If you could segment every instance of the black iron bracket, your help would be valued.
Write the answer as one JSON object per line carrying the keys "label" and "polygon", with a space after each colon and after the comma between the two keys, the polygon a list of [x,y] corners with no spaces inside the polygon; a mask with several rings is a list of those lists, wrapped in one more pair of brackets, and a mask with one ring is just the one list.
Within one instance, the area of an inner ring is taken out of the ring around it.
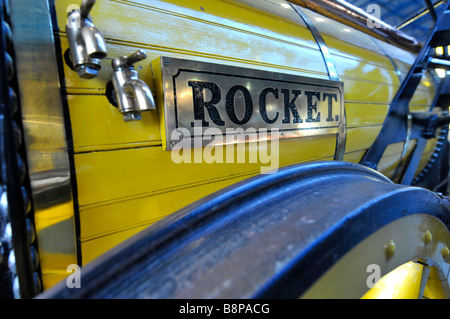
{"label": "black iron bracket", "polygon": [[[425,71],[438,66],[445,69],[450,69],[450,61],[447,50],[442,56],[436,56],[435,48],[441,46],[445,47],[450,44],[450,2],[444,4],[445,8],[442,14],[436,17],[436,22],[427,40],[418,54],[408,73],[402,82],[395,96],[391,102],[388,113],[381,130],[375,141],[360,161],[361,164],[376,170],[386,148],[390,145],[412,139],[417,139],[416,145],[409,159],[406,171],[401,181],[402,184],[410,185],[428,139],[435,137],[437,129],[450,122],[450,117],[446,115],[440,116],[433,111],[435,107],[446,106],[450,105],[450,80],[447,76],[439,82],[436,93],[428,112],[424,113],[411,113],[409,107],[410,102],[422,78]],[[408,124],[408,118],[412,119],[412,128]]]}

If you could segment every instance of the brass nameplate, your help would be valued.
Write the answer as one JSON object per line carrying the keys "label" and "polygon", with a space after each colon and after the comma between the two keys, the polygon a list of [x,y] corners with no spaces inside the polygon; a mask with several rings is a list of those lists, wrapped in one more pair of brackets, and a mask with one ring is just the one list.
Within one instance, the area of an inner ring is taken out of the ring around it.
{"label": "brass nameplate", "polygon": [[166,148],[171,149],[179,141],[172,138],[174,130],[181,129],[189,133],[192,138],[204,139],[206,144],[215,143],[206,135],[220,133],[224,135],[236,134],[240,131],[250,132],[256,130],[278,131],[279,138],[292,138],[304,136],[338,134],[344,123],[344,100],[343,83],[334,81],[266,71],[181,59],[162,57],[161,62]]}

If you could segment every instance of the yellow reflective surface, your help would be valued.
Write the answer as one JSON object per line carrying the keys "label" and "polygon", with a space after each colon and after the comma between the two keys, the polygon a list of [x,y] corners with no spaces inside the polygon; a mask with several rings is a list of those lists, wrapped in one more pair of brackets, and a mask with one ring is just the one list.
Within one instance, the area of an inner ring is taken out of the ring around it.
{"label": "yellow reflective surface", "polygon": [[[80,229],[81,257],[83,265],[148,225],[194,201],[225,187],[260,172],[261,163],[174,163],[170,152],[164,151],[161,100],[157,111],[143,113],[142,121],[125,122],[115,106],[111,105],[105,95],[107,83],[111,81],[111,57],[131,54],[137,49],[145,49],[148,58],[136,64],[139,75],[155,93],[161,86],[154,74],[158,71],[150,64],[161,56],[168,56],[326,79],[327,73],[323,58],[313,37],[303,21],[293,10],[284,8],[274,1],[259,2],[250,6],[248,1],[168,1],[142,0],[130,1],[114,0],[110,1],[97,1],[91,13],[96,26],[107,40],[108,58],[101,61],[102,67],[98,77],[90,80],[82,80],[67,65],[63,65],[64,81],[73,139],[73,155]],[[400,82],[392,63],[382,50],[366,35],[354,30],[344,33],[341,25],[327,19],[321,21],[312,13],[307,13],[322,34],[336,65],[340,80],[344,82],[347,136],[344,160],[358,162],[379,133],[390,103]],[[336,136],[319,136],[279,141],[279,166],[304,162],[332,159],[336,148]],[[65,31],[67,9],[73,0],[55,1],[57,27],[54,31],[61,43],[58,54],[64,55],[68,47]],[[425,110],[432,97],[433,85],[425,79],[412,104],[418,109]],[[404,51],[391,49],[402,64],[399,68],[406,74],[410,55]],[[246,156],[256,151],[247,145]],[[387,171],[395,165],[395,161],[388,164]]]}

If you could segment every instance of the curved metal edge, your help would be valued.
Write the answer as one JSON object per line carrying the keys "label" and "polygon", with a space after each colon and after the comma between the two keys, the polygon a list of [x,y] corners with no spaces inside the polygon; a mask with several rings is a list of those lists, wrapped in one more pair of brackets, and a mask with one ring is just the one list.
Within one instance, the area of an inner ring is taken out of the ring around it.
{"label": "curved metal edge", "polygon": [[376,39],[372,37],[369,38],[376,44],[376,45],[385,56],[387,57],[391,64],[399,80],[399,82],[400,84],[403,80],[400,70],[394,60],[378,42],[379,40]]}
{"label": "curved metal edge", "polygon": [[[377,19],[361,9],[352,5],[344,0],[286,0],[288,1],[323,15],[375,37],[381,40],[392,44],[417,54],[420,50],[423,44],[414,38]],[[369,21],[374,21],[380,26],[376,28],[369,27],[367,23]]]}
{"label": "curved metal edge", "polygon": [[[156,227],[149,228],[108,254],[86,266],[83,271],[83,292],[67,289],[64,282],[55,290],[43,294],[38,298],[89,298],[92,290],[117,274],[124,271],[132,264],[163,247],[165,241],[169,242],[175,236],[183,236],[183,231],[189,232],[212,222],[214,218],[221,218],[220,209],[228,206],[230,202],[244,201],[253,191],[262,190],[270,186],[275,186],[283,181],[297,181],[301,178],[308,179],[314,178],[322,174],[329,175],[330,171],[342,169],[354,172],[370,178],[375,182],[385,182],[388,187],[385,194],[368,201],[363,205],[345,215],[346,216],[315,239],[308,249],[303,251],[294,258],[261,289],[254,294],[251,298],[295,298],[300,296],[338,260],[361,241],[378,229],[404,216],[423,213],[435,216],[450,228],[450,217],[447,209],[439,197],[430,191],[421,188],[396,185],[373,171],[361,169],[360,165],[347,165],[343,163],[327,162],[302,165],[286,169],[280,178],[251,178],[248,183],[240,184],[226,192],[220,192],[217,200],[213,199],[207,202],[202,201],[196,206],[182,210],[178,220],[172,221],[164,220]],[[289,176],[292,171],[295,176]],[[168,232],[167,238],[162,238]],[[103,277],[100,282],[97,277]],[[264,180],[270,183],[264,184]]]}
{"label": "curved metal edge", "polygon": [[296,7],[291,2],[290,5],[292,8],[300,17],[304,22],[310,31],[318,46],[324,61],[330,80],[339,81],[339,77],[332,57],[326,44],[322,36],[316,27],[313,23],[300,7]]}
{"label": "curved metal edge", "polygon": [[[406,187],[377,198],[349,214],[345,219],[334,225],[325,233],[306,251],[290,262],[283,272],[272,278],[261,291],[252,297],[264,299],[300,297],[341,258],[355,247],[357,243],[361,242],[379,229],[405,216],[421,213],[436,217],[444,223],[450,231],[450,217],[445,206],[438,196],[428,190],[411,187]],[[350,231],[352,229],[365,230],[358,233]],[[407,202],[410,209],[404,207]],[[311,267],[311,261],[314,261],[314,267]],[[333,249],[329,246],[333,242]]]}
{"label": "curved metal edge", "polygon": [[[447,227],[438,218],[427,214],[417,213],[404,216],[382,227],[366,238],[354,247],[328,269],[300,298],[306,299],[329,298],[369,298],[379,296],[389,298],[392,290],[379,290],[381,286],[373,286],[374,282],[398,267],[412,261],[434,267],[439,275],[443,288],[449,284],[448,272],[450,267],[450,261],[441,252],[450,242],[450,233]],[[430,235],[430,241],[426,244],[423,239],[427,231]],[[394,280],[389,286],[393,288],[402,283]],[[377,269],[379,277],[370,276],[374,273],[367,270]],[[414,296],[414,289],[410,292],[409,297],[417,298],[420,294]],[[423,287],[426,283],[426,277],[422,282]],[[405,291],[399,293],[405,295]]]}
{"label": "curved metal edge", "polygon": [[11,8],[11,20],[13,28],[13,41],[16,53],[17,75],[24,132],[24,143],[27,154],[27,165],[31,188],[35,215],[36,235],[40,254],[43,284],[44,289],[65,277],[68,264],[77,264],[77,255],[74,210],[69,159],[58,67],[51,18],[49,1],[45,0],[34,1],[22,0],[15,0],[10,2]]}
{"label": "curved metal edge", "polygon": [[[89,295],[90,290],[95,288],[102,282],[106,282],[115,275],[134,263],[147,254],[160,248],[172,239],[183,235],[197,226],[206,224],[222,217],[221,208],[227,207],[233,203],[237,203],[244,200],[253,194],[268,188],[290,181],[294,182],[318,174],[328,174],[334,171],[350,171],[368,176],[375,181],[383,182],[394,185],[389,179],[376,171],[358,164],[343,162],[317,162],[306,164],[300,164],[280,169],[276,174],[255,176],[219,191],[202,199],[167,217],[122,243],[115,248],[83,267],[83,291],[81,297],[79,292],[72,289],[67,289],[65,281],[39,295],[38,298],[72,298],[76,293],[78,297],[84,298]],[[119,264],[113,261],[127,261]],[[99,282],[100,273],[100,269],[102,280]]]}
{"label": "curved metal edge", "polygon": [[[304,22],[310,31],[318,46],[324,61],[325,66],[327,70],[330,80],[336,81],[340,81],[336,67],[327,45],[325,41],[320,33],[314,24],[311,20],[307,15],[300,7],[296,6],[292,3],[289,4],[292,8],[300,17]],[[342,161],[344,156],[345,151],[347,131],[346,124],[346,120],[345,103],[344,106],[344,116],[339,128],[339,131],[336,138],[336,147],[335,151],[334,160]]]}

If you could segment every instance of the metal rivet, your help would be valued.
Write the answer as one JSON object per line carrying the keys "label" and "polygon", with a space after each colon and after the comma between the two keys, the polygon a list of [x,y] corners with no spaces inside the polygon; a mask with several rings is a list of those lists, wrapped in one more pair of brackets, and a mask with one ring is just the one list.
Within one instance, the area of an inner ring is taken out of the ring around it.
{"label": "metal rivet", "polygon": [[13,88],[9,87],[8,89],[9,99],[9,106],[11,110],[11,116],[15,116],[14,115],[18,110],[18,103],[17,96]]}
{"label": "metal rivet", "polygon": [[22,143],[22,132],[17,123],[13,121],[13,130],[15,142],[16,146],[15,144],[17,150],[21,147]]}
{"label": "metal rivet", "polygon": [[31,210],[31,201],[29,196],[28,193],[27,189],[25,187],[21,187],[22,195],[23,199],[24,211],[25,215],[29,213]]}
{"label": "metal rivet", "polygon": [[34,283],[34,287],[35,291],[34,291],[36,295],[42,291],[42,286],[40,277],[38,273],[34,272],[33,275]]}
{"label": "metal rivet", "polygon": [[9,24],[4,21],[3,20],[2,25],[3,33],[5,38],[7,47],[10,47],[12,43],[12,32],[10,27]]}
{"label": "metal rivet", "polygon": [[384,247],[386,257],[389,259],[390,258],[394,255],[396,246],[393,240],[390,240]]}
{"label": "metal rivet", "polygon": [[15,253],[14,250],[11,250],[9,254],[8,261],[8,267],[10,271],[14,274],[17,274],[16,261],[15,257]]}
{"label": "metal rivet", "polygon": [[5,53],[6,66],[7,70],[8,81],[10,81],[13,79],[14,75],[14,66],[12,58],[8,53]]}
{"label": "metal rivet", "polygon": [[25,179],[26,175],[26,165],[24,161],[20,155],[18,153],[17,155],[17,160],[19,171],[19,176],[21,184]]}
{"label": "metal rivet", "polygon": [[446,246],[444,246],[441,251],[441,254],[444,259],[445,259],[449,256],[450,252],[449,248]]}
{"label": "metal rivet", "polygon": [[19,299],[21,298],[20,291],[20,287],[19,280],[18,276],[15,276],[13,283],[13,289],[14,297],[15,299]]}
{"label": "metal rivet", "polygon": [[6,228],[5,226],[5,231],[3,239],[6,244],[7,248],[10,249],[14,246],[13,245],[12,232],[11,223],[7,223]]}
{"label": "metal rivet", "polygon": [[34,246],[31,246],[30,249],[31,260],[33,269],[36,270],[38,269],[39,265],[39,256],[37,251]]}
{"label": "metal rivet", "polygon": [[0,214],[2,219],[8,221],[9,219],[9,209],[8,202],[7,193],[5,190],[0,196]]}
{"label": "metal rivet", "polygon": [[164,64],[165,66],[169,66],[170,64],[170,60],[168,59],[164,59]]}
{"label": "metal rivet", "polygon": [[426,246],[427,245],[432,241],[432,235],[430,231],[428,229],[422,236],[422,240]]}
{"label": "metal rivet", "polygon": [[31,244],[35,241],[36,236],[34,227],[32,223],[29,219],[26,220],[27,236],[28,244],[32,245]]}

